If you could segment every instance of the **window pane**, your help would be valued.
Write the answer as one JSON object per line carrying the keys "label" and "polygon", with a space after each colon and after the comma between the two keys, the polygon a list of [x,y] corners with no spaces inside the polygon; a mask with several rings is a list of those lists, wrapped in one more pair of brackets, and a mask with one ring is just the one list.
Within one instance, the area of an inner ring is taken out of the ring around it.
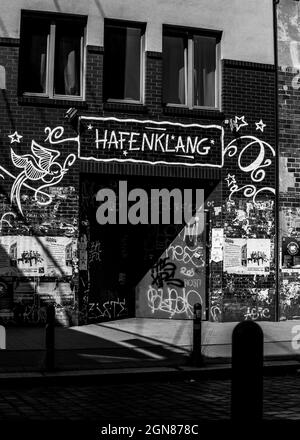
{"label": "window pane", "polygon": [[140,101],[141,65],[141,37],[142,33],[141,29],[135,28],[127,28],[108,26],[105,32],[105,62],[104,93],[106,99],[120,99]]}
{"label": "window pane", "polygon": [[22,60],[22,77],[21,79],[23,92],[40,93],[46,93],[46,79],[47,57],[47,39],[49,31],[49,27],[47,25],[39,28],[35,22],[34,24],[30,21],[24,28]]}
{"label": "window pane", "polygon": [[83,34],[82,28],[76,26],[71,28],[65,23],[61,23],[56,26],[55,62],[54,81],[54,93],[62,95],[73,95],[80,96],[81,92],[80,87],[80,72],[81,50],[81,38]]}
{"label": "window pane", "polygon": [[163,41],[163,99],[164,103],[182,104],[186,104],[186,77],[185,68],[184,51],[186,47],[186,38],[179,36],[164,36]]}
{"label": "window pane", "polygon": [[215,107],[215,85],[216,77],[215,79],[216,65],[216,40],[214,37],[198,36],[194,36],[194,89],[193,93],[195,106],[204,106]]}

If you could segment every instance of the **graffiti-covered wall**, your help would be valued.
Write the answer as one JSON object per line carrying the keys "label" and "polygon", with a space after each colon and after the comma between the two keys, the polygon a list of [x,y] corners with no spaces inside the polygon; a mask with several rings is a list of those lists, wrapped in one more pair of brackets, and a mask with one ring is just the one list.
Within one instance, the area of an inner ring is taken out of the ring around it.
{"label": "graffiti-covered wall", "polygon": [[[84,99],[57,99],[20,94],[19,52],[22,46],[19,23],[14,16],[7,25],[7,33],[0,29],[0,148],[0,318],[13,323],[44,324],[46,303],[55,302],[57,321],[69,325],[135,316],[174,319],[192,319],[194,302],[202,302],[203,317],[214,321],[259,320],[274,320],[276,307],[274,253],[275,139],[275,72],[273,62],[271,1],[260,2],[261,14],[257,17],[257,0],[251,0],[249,11],[234,2],[236,8],[226,8],[223,2],[203,2],[205,16],[193,1],[183,7],[195,13],[177,13],[184,3],[176,0],[168,2],[168,9],[160,1],[136,2],[127,10],[117,1],[103,1],[103,10],[76,2],[76,8],[57,11],[52,1],[48,5],[52,13],[75,13],[88,18],[84,55],[85,66]],[[163,65],[161,28],[164,23],[210,29],[224,32],[220,44],[220,108],[190,108],[182,106],[167,106],[162,103]],[[199,230],[181,225],[145,228],[141,225],[103,227],[97,221],[96,214],[99,204],[96,195],[101,188],[117,189],[120,181],[147,190],[160,180],[162,187],[198,188],[204,191],[205,230]],[[103,83],[104,56],[103,27],[105,17],[145,22],[145,91],[143,104],[104,102]],[[65,117],[68,110],[74,108],[77,113],[72,122]],[[241,33],[239,42],[248,41],[244,48],[236,43],[238,28]],[[33,2],[32,8],[42,9],[41,2]],[[237,26],[232,26],[233,15]],[[18,0],[21,9],[25,3]]]}
{"label": "graffiti-covered wall", "polygon": [[19,41],[15,39],[0,39],[0,63],[5,69],[5,83],[0,91],[1,147],[0,180],[1,189],[0,200],[0,237],[1,244],[0,273],[2,292],[0,300],[0,319],[6,323],[28,325],[44,325],[46,317],[46,305],[50,302],[55,303],[57,322],[63,325],[69,325],[77,322],[77,290],[76,286],[77,268],[78,200],[78,166],[76,162],[77,134],[63,119],[68,103],[58,104],[50,108],[38,106],[36,102],[23,102],[17,98]]}
{"label": "graffiti-covered wall", "polygon": [[300,133],[299,115],[300,107],[300,29],[300,11],[299,2],[288,0],[281,0],[277,7],[278,35],[278,84],[279,106],[279,188],[280,194],[279,217],[280,267],[280,319],[299,319],[300,313],[300,263],[299,259],[300,221],[300,153],[299,147]]}
{"label": "graffiti-covered wall", "polygon": [[224,71],[223,108],[226,114],[235,115],[227,130],[225,153],[225,163],[222,180],[223,190],[223,214],[224,254],[221,295],[220,286],[216,286],[212,312],[214,319],[229,321],[239,321],[244,319],[261,320],[275,320],[275,304],[276,300],[275,289],[274,242],[275,227],[274,220],[275,180],[275,107],[274,103],[275,77],[274,67],[269,65],[250,65],[231,62],[225,62]]}

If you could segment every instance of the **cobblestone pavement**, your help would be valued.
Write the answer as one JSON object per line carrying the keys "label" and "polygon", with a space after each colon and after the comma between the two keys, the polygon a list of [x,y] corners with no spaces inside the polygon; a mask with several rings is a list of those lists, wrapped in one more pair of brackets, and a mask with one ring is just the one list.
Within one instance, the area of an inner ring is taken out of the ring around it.
{"label": "cobblestone pavement", "polygon": [[[93,421],[117,419],[122,420],[145,420],[149,421],[157,419],[175,420],[228,420],[230,409],[230,380],[205,380],[201,379],[171,382],[152,382],[124,384],[70,385],[63,387],[58,386],[0,390],[0,421],[62,420],[77,421]],[[264,383],[264,418],[270,420],[300,419],[300,375],[290,375],[277,377],[266,377]]]}

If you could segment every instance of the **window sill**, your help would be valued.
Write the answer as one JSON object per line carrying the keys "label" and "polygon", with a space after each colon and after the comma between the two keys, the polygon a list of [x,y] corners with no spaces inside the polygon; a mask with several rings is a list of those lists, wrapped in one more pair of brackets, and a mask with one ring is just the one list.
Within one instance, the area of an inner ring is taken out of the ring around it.
{"label": "window sill", "polygon": [[87,108],[88,106],[86,102],[86,101],[67,99],[55,99],[46,97],[32,96],[20,96],[18,99],[18,103],[21,105],[28,105],[52,107],[66,107]]}
{"label": "window sill", "polygon": [[221,110],[217,109],[209,109],[205,108],[205,109],[198,108],[190,109],[187,107],[176,106],[172,106],[168,105],[163,107],[163,113],[166,115],[170,115],[186,117],[198,117],[211,119],[222,120],[226,117],[225,116],[224,114]]}
{"label": "window sill", "polygon": [[131,112],[138,113],[146,113],[148,112],[148,108],[143,104],[135,104],[127,102],[105,102],[103,105],[103,109],[109,111]]}

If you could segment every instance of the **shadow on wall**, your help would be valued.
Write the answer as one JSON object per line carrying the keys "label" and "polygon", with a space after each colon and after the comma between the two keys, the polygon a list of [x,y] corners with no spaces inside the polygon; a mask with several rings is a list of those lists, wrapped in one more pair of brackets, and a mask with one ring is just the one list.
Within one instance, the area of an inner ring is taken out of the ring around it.
{"label": "shadow on wall", "polygon": [[[11,226],[9,220],[4,219],[4,214],[1,219],[0,236],[0,324],[11,325],[37,325],[44,326],[46,321],[46,305],[53,302],[56,307],[56,319],[58,324],[68,326],[77,324],[77,307],[73,274],[73,265],[74,245],[72,237],[58,236],[53,237],[47,236],[42,237],[30,235],[9,235],[6,227]],[[18,213],[15,207],[10,205],[11,213],[17,221],[29,226],[28,221]]]}
{"label": "shadow on wall", "polygon": [[[62,276],[49,276],[54,264],[58,266],[49,249],[45,253],[40,245],[41,237],[25,236],[6,236],[0,237],[0,324],[8,326],[28,326],[33,325],[44,326],[46,322],[46,309],[48,304],[53,303],[56,308],[56,320],[58,324],[69,326],[77,323],[77,312],[71,270],[64,272]],[[54,245],[50,243],[54,252],[65,253],[64,245],[68,238],[62,237],[56,237],[54,239],[63,239]]]}

